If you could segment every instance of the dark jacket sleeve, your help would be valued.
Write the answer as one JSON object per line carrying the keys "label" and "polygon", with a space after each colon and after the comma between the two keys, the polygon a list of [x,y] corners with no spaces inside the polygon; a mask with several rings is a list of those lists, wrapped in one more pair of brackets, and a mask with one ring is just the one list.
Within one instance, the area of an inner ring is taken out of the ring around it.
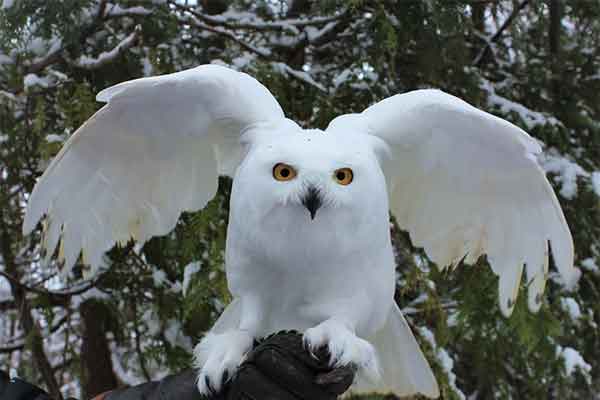
{"label": "dark jacket sleeve", "polygon": [[200,396],[197,391],[196,386],[196,372],[190,369],[178,374],[168,376],[159,381],[151,382],[127,388],[118,389],[110,392],[104,395],[104,400],[198,400]]}
{"label": "dark jacket sleeve", "polygon": [[[354,368],[350,367],[333,369],[329,366],[327,353],[321,352],[315,355],[308,352],[302,344],[302,336],[296,332],[280,332],[258,342],[221,393],[215,394],[208,400],[334,400],[348,389],[354,379]],[[175,375],[171,375],[159,381],[151,382],[131,387],[117,389],[101,394],[90,400],[197,400],[202,399],[196,388],[197,371],[190,369]],[[0,370],[0,400],[51,400],[43,390],[22,380],[16,379],[10,380],[7,374]]]}
{"label": "dark jacket sleeve", "polygon": [[0,400],[51,400],[46,392],[39,388],[25,381],[18,378],[10,379],[9,375],[5,372],[0,370]]}

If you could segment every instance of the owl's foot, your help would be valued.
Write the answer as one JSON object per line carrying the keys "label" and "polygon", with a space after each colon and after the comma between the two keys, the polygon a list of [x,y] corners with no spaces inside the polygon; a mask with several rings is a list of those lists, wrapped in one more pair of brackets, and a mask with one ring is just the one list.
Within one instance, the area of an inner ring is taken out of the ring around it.
{"label": "owl's foot", "polygon": [[355,366],[364,377],[373,382],[379,381],[381,376],[375,348],[367,341],[358,337],[343,324],[330,319],[314,327],[307,330],[304,334],[303,340],[306,348],[314,354],[324,347],[328,350],[331,366],[336,367]]}
{"label": "owl's foot", "polygon": [[200,369],[197,382],[197,387],[200,394],[207,396],[213,395],[219,392],[227,381],[231,378],[240,364],[244,356],[252,347],[254,338],[245,331],[236,330],[232,330],[219,334],[208,333],[194,349],[194,361],[195,367]]}

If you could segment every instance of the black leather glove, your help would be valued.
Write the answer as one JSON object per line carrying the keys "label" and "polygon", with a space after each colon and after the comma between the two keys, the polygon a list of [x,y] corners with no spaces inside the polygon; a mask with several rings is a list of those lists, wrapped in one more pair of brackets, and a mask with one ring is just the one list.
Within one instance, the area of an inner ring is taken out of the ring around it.
{"label": "black leather glove", "polygon": [[228,400],[240,400],[244,399],[261,400],[298,400],[302,399],[313,400],[333,400],[346,391],[353,382],[354,372],[352,367],[333,369],[328,365],[329,356],[324,350],[315,355],[308,352],[303,346],[301,333],[293,332],[280,332],[263,340],[250,352],[221,398]]}
{"label": "black leather glove", "polygon": [[[328,365],[328,356],[324,351],[317,355],[312,355],[303,347],[302,335],[296,332],[280,332],[260,341],[247,356],[235,375],[225,386],[223,392],[213,394],[208,400],[333,400],[346,391],[353,381],[354,375],[353,367],[331,369]],[[108,393],[103,400],[198,400],[202,398],[198,393],[196,387],[197,371],[189,370],[179,374],[167,377],[162,380],[115,391]]]}
{"label": "black leather glove", "polygon": [[18,378],[10,379],[9,375],[5,372],[0,370],[0,400],[51,400],[46,392],[39,388],[29,383]]}

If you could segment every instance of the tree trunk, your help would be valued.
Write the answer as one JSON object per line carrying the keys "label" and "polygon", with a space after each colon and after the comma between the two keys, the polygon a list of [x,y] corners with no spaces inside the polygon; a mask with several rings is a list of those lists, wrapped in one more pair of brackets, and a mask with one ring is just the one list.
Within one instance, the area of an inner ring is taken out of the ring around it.
{"label": "tree trunk", "polygon": [[79,308],[84,328],[81,352],[83,398],[91,398],[110,389],[114,389],[118,384],[118,382],[112,367],[111,355],[106,336],[107,327],[110,316],[109,311],[106,306],[102,302],[95,299],[90,299],[83,302]]}
{"label": "tree trunk", "polygon": [[485,12],[487,5],[484,3],[476,3],[471,6],[472,10],[472,14],[471,16],[473,23],[474,28],[480,32],[486,35],[485,22],[484,18],[485,16]]}
{"label": "tree trunk", "polygon": [[[11,293],[18,308],[21,327],[27,338],[27,346],[31,351],[35,367],[38,369],[47,387],[47,391],[51,395],[53,399],[62,400],[62,395],[54,374],[52,370],[52,366],[44,350],[43,339],[38,325],[33,317],[25,288],[17,282],[21,279],[21,277],[14,257],[14,253],[10,243],[12,242],[11,237],[6,229],[2,229],[0,237],[0,244],[1,258],[3,259],[6,273],[15,278],[14,282],[10,280]],[[0,208],[0,222],[4,222],[4,217],[2,208]]]}
{"label": "tree trunk", "polygon": [[550,21],[548,34],[549,44],[549,52],[551,71],[552,76],[551,81],[552,89],[552,97],[555,109],[560,111],[561,105],[561,81],[562,77],[561,68],[562,63],[560,54],[561,50],[560,41],[562,28],[561,23],[563,10],[563,6],[561,0],[548,0]]}

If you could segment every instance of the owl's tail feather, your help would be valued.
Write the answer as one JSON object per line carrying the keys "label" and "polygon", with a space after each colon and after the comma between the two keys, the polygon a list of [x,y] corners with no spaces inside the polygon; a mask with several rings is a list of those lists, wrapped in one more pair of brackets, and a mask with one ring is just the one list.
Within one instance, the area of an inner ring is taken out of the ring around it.
{"label": "owl's tail feather", "polygon": [[351,389],[352,393],[366,393],[370,392],[393,393],[397,396],[407,396],[419,393],[430,398],[439,398],[439,389],[432,371],[406,321],[399,308],[394,304],[383,327],[374,335],[367,340],[376,347],[382,374],[382,382],[375,384],[359,379]]}
{"label": "owl's tail feather", "polygon": [[[374,336],[366,339],[374,345],[377,351],[383,379],[379,384],[374,384],[358,378],[357,382],[353,385],[348,393],[364,393],[377,392],[386,393],[391,392],[398,396],[407,396],[419,393],[430,398],[439,398],[439,389],[432,371],[407,323],[398,307],[394,305],[391,309],[385,324]],[[230,329],[238,328],[241,314],[241,301],[236,297],[227,307],[211,330],[214,333],[222,333]]]}
{"label": "owl's tail feather", "polygon": [[240,298],[234,298],[231,302],[225,309],[221,315],[215,323],[211,330],[212,333],[219,334],[229,330],[239,328],[240,319],[242,311],[242,306]]}

